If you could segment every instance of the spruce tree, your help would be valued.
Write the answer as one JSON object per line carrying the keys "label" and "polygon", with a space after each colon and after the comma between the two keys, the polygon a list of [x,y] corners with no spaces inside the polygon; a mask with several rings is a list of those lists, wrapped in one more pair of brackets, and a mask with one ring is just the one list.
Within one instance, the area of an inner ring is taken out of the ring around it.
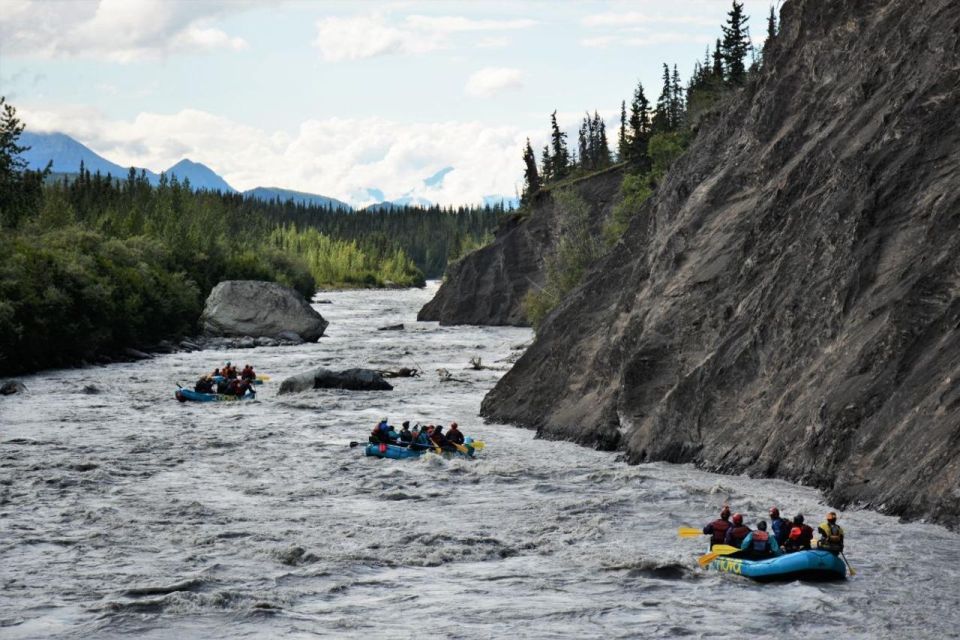
{"label": "spruce tree", "polygon": [[673,94],[670,71],[668,66],[665,62],[663,65],[663,83],[661,92],[655,110],[652,122],[652,128],[655,133],[672,131],[672,126],[671,115]]}
{"label": "spruce tree", "polygon": [[650,166],[648,151],[648,145],[650,132],[649,103],[643,91],[642,83],[638,83],[633,96],[629,121],[629,128],[628,151],[625,159],[641,172],[649,170]]}
{"label": "spruce tree", "polygon": [[725,73],[723,51],[721,40],[718,38],[716,41],[716,45],[713,53],[712,74],[716,80],[722,82],[725,78]]}
{"label": "spruce tree", "polygon": [[521,200],[526,203],[531,198],[535,197],[540,190],[540,178],[537,167],[536,157],[531,145],[529,138],[527,138],[526,145],[523,154],[523,159],[525,167],[524,178],[524,188]]}
{"label": "spruce tree", "polygon": [[617,151],[618,161],[621,162],[625,161],[627,153],[627,121],[625,99],[621,102],[620,125],[618,136],[618,144]]}
{"label": "spruce tree", "polygon": [[767,42],[772,41],[776,37],[777,33],[777,19],[774,6],[770,4],[770,10],[768,18],[767,31]]}
{"label": "spruce tree", "polygon": [[672,129],[676,130],[681,127],[685,109],[684,100],[684,94],[676,64],[674,64],[671,82],[672,95],[671,108],[671,121]]}
{"label": "spruce tree", "polygon": [[591,162],[588,138],[589,116],[583,120],[578,133],[578,147],[579,163],[582,168],[586,169],[590,168]]}
{"label": "spruce tree", "polygon": [[597,111],[594,112],[594,129],[596,133],[596,149],[594,155],[594,163],[596,167],[603,168],[610,165],[610,153],[607,136],[605,130],[605,124],[603,120],[599,115]]}
{"label": "spruce tree", "polygon": [[560,131],[556,117],[556,109],[551,115],[551,142],[552,174],[554,179],[562,179],[568,175],[570,162],[569,154],[566,143],[566,133]]}
{"label": "spruce tree", "polygon": [[727,82],[732,85],[742,85],[746,78],[746,69],[743,62],[751,48],[747,26],[749,17],[743,14],[743,3],[733,0],[731,9],[728,13],[727,24],[722,27],[723,32],[722,53],[725,65]]}
{"label": "spruce tree", "polygon": [[546,184],[554,180],[555,176],[553,159],[550,154],[550,148],[548,144],[543,146],[541,158],[541,176],[543,184]]}

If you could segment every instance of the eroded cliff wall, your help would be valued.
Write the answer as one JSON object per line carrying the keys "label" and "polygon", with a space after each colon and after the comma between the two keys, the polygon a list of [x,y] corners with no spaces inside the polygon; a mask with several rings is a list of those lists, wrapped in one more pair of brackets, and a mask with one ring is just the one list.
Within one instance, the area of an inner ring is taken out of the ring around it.
{"label": "eroded cliff wall", "polygon": [[[468,324],[485,325],[530,326],[521,306],[524,297],[531,287],[543,287],[545,260],[553,251],[561,224],[558,218],[563,215],[553,194],[547,190],[521,215],[515,215],[502,226],[493,243],[470,254],[449,267],[444,281],[434,298],[420,310],[418,320],[439,322],[446,325]],[[565,188],[589,204],[593,231],[599,235],[604,220],[609,216],[617,196],[623,175],[621,167],[612,168],[587,178],[571,181]]]}
{"label": "eroded cliff wall", "polygon": [[953,0],[788,0],[781,11],[782,29],[758,78],[707,123],[656,193],[636,214],[625,237],[547,321],[532,346],[486,398],[482,414],[590,445],[625,449],[631,460],[692,461],[710,469],[781,477],[822,487],[837,506],[855,503],[911,518],[930,518],[956,527],[960,521],[960,67],[960,4]]}

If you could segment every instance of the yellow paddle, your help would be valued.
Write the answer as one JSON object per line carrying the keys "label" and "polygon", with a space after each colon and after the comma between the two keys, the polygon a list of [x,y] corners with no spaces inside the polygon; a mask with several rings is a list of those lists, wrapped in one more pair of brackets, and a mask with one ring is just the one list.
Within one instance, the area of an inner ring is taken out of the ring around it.
{"label": "yellow paddle", "polygon": [[690,538],[699,537],[705,535],[701,529],[694,528],[690,527],[681,527],[678,529],[678,533],[681,538]]}
{"label": "yellow paddle", "polygon": [[263,381],[265,382],[270,380],[272,376],[266,375],[258,375],[257,378],[258,380]]}
{"label": "yellow paddle", "polygon": [[708,564],[721,555],[728,555],[741,550],[736,547],[728,545],[715,545],[710,552],[702,556],[698,560],[699,565],[705,568]]}

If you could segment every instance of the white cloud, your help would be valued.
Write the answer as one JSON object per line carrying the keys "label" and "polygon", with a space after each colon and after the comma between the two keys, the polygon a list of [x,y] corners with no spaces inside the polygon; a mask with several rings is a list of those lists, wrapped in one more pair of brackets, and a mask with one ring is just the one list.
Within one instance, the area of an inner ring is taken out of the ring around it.
{"label": "white cloud", "polygon": [[[66,132],[116,164],[140,166],[159,172],[185,157],[208,165],[241,191],[258,186],[274,186],[327,195],[347,201],[367,187],[380,188],[388,200],[409,194],[445,204],[477,203],[489,194],[513,195],[522,178],[521,152],[526,136],[538,134],[513,127],[496,127],[474,122],[402,123],[379,118],[306,120],[294,133],[264,130],[191,108],[171,114],[142,113],[132,120],[110,120],[98,111],[82,108],[41,111],[23,108],[18,112],[30,130]],[[445,166],[455,167],[437,190],[424,187],[423,180]]]}
{"label": "white cloud", "polygon": [[90,57],[122,62],[145,58],[155,58],[177,53],[223,49],[237,50],[246,47],[246,42],[211,25],[211,21],[221,15],[249,6],[250,2],[242,1],[228,4],[211,0],[195,0],[191,2],[166,2],[162,0],[74,0],[70,2],[51,2],[39,0],[5,0],[4,10],[0,15],[0,40],[4,41],[4,55],[50,58],[55,57]]}
{"label": "white cloud", "polygon": [[[316,22],[317,33],[314,44],[326,61],[331,62],[366,59],[391,54],[419,54],[437,50],[452,48],[452,35],[470,32],[494,32],[529,28],[536,25],[537,21],[526,19],[500,20],[477,20],[456,16],[436,16],[410,15],[399,21],[379,12],[368,15],[356,15],[348,17],[327,17]],[[491,38],[481,40],[481,46],[490,42]],[[501,45],[502,41],[496,41],[495,46]]]}
{"label": "white cloud", "polygon": [[519,69],[487,67],[480,70],[471,75],[466,84],[465,91],[468,95],[480,97],[489,97],[506,90],[519,88],[523,86],[523,74]]}
{"label": "white cloud", "polygon": [[581,21],[583,25],[591,28],[604,27],[622,28],[660,24],[675,24],[705,26],[716,26],[716,20],[700,16],[682,15],[673,16],[669,15],[653,15],[636,12],[605,12],[584,17]]}

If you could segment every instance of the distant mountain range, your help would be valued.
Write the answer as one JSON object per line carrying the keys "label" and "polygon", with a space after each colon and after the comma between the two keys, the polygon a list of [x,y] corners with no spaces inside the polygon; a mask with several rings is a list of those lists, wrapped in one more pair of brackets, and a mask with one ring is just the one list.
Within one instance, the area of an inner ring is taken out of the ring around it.
{"label": "distant mountain range", "polygon": [[[52,172],[66,174],[78,173],[81,162],[86,170],[120,178],[126,177],[130,168],[121,166],[104,158],[73,138],[63,133],[39,133],[24,131],[20,138],[20,144],[30,148],[20,155],[27,163],[28,168],[36,170],[44,169],[50,162]],[[389,210],[406,206],[430,207],[435,203],[423,195],[441,189],[444,178],[455,169],[448,165],[424,180],[422,185],[392,200],[386,200],[383,191],[374,187],[362,189],[351,194],[351,200],[356,201],[360,208],[371,210]],[[193,189],[239,193],[212,169],[201,163],[184,158],[162,173],[181,182],[188,180]],[[333,207],[351,211],[355,208],[347,203],[327,196],[274,187],[258,187],[243,192],[243,196],[268,202],[292,200],[298,204]],[[511,209],[517,206],[516,197],[486,196],[483,204],[503,204]],[[143,171],[151,184],[159,184],[160,175],[149,170],[134,167],[137,173]]]}

